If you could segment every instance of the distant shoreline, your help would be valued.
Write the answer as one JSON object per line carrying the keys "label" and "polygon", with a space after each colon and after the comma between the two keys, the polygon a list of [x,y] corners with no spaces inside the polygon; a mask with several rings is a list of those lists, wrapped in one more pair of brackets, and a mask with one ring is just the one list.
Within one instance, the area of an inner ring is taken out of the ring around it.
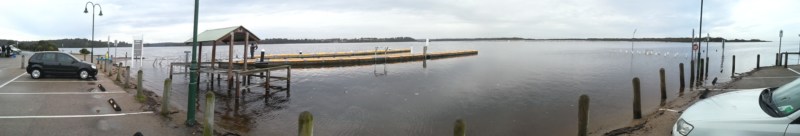
{"label": "distant shoreline", "polygon": [[[444,38],[430,39],[430,41],[610,41],[641,42],[680,42],[687,43],[692,42],[692,38],[686,37],[672,38],[674,37],[658,38],[561,38],[541,39],[512,37],[500,37],[498,38]],[[258,42],[262,44],[302,44],[325,43],[371,43],[394,42],[425,42],[425,39],[416,39],[409,37],[393,37],[389,38],[352,38],[348,39],[344,38],[314,39],[297,39],[277,38],[265,39]],[[42,40],[41,41],[49,42],[60,48],[87,48],[87,44],[89,40],[85,39],[76,38],[74,39]],[[161,43],[145,43],[145,47],[161,47],[184,46],[192,46],[189,44],[178,42],[163,42]],[[758,39],[752,39],[748,40],[744,39],[725,39],[728,42],[772,42]],[[94,41],[95,48],[107,47],[105,42]],[[39,41],[21,41],[20,44],[25,45],[33,45]],[[724,39],[718,36],[713,38],[709,38],[711,42],[720,42]],[[130,47],[131,44],[123,42],[117,47]],[[13,43],[13,40],[4,40],[0,39],[0,44],[5,43]],[[240,45],[244,43],[236,43]]]}

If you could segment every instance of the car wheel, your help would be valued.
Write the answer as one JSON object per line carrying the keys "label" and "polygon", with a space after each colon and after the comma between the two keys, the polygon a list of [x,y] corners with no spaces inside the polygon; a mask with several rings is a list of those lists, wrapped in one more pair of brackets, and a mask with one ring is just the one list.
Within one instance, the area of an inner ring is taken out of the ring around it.
{"label": "car wheel", "polygon": [[89,74],[87,70],[82,70],[79,72],[79,76],[81,80],[82,79],[85,80],[89,78]]}
{"label": "car wheel", "polygon": [[42,72],[38,69],[33,69],[30,74],[31,76],[31,78],[36,79],[40,78],[42,76]]}

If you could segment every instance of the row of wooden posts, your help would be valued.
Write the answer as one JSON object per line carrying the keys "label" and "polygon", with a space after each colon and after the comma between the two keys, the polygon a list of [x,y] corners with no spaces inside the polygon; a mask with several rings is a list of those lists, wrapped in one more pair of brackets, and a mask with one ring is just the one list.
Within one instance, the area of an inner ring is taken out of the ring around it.
{"label": "row of wooden posts", "polygon": [[[586,136],[588,133],[587,128],[588,130],[589,97],[584,94],[579,97],[579,124],[578,136]],[[642,119],[641,106],[641,89],[640,80],[637,76],[632,79],[633,89],[633,119]],[[662,104],[667,98],[666,91],[665,76],[665,72],[664,68],[659,69],[660,81],[660,91]],[[680,89],[679,93],[683,94],[685,86],[684,71],[684,64],[680,62],[679,66],[680,82]],[[698,75],[703,75],[707,77],[707,63],[704,61],[707,59],[699,59]],[[694,88],[694,85],[700,85],[703,79],[698,76],[698,84],[691,84],[695,82],[694,73],[694,61],[692,61],[692,65],[690,81],[690,88]],[[787,58],[789,53],[782,53],[775,56],[783,56],[783,65],[785,69],[788,63]],[[736,57],[734,54],[732,57],[732,70],[731,76],[734,77],[735,75]],[[755,69],[760,69],[760,53],[757,56]],[[780,65],[781,58],[779,57],[776,60],[776,66]],[[706,64],[705,66],[702,64]]]}
{"label": "row of wooden posts", "polygon": [[[578,114],[579,125],[578,136],[588,136],[589,104],[590,99],[588,95],[584,94],[579,97],[579,106]],[[310,112],[307,111],[300,113],[298,120],[298,136],[313,136],[313,130],[314,126],[313,120],[313,116]],[[633,103],[633,118],[638,119],[642,118],[641,107],[641,87],[639,78],[635,77],[632,81],[634,98]],[[659,71],[660,81],[660,93],[662,102],[666,100],[667,96],[666,89],[666,77],[665,69],[661,68]],[[460,119],[455,121],[453,133],[456,136],[466,136],[466,126],[464,121]],[[685,87],[685,83],[684,64],[680,62],[679,66],[680,86],[679,93],[683,94]],[[708,72],[708,63],[706,63],[704,59],[699,60],[698,75],[703,75],[707,77]],[[208,92],[206,101],[207,105],[206,112],[212,111],[214,110],[209,108],[213,107],[214,95]],[[204,130],[204,135],[213,133],[213,125],[205,125]],[[734,54],[732,57],[732,77],[735,73],[735,63],[736,57]],[[212,113],[208,113],[205,120],[206,124],[213,124],[213,117],[207,117]],[[760,68],[760,54],[757,56],[756,69]],[[702,81],[703,79],[698,76],[697,81]],[[694,81],[695,78],[690,78],[690,83]],[[784,67],[786,64],[786,60],[784,60]],[[692,67],[692,73],[694,73],[694,69]],[[169,81],[168,79],[165,84]]]}

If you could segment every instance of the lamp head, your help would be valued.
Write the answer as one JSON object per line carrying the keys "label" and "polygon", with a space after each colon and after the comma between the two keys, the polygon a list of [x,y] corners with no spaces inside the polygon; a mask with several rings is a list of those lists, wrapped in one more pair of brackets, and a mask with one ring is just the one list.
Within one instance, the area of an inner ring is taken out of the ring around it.
{"label": "lamp head", "polygon": [[103,14],[102,9],[99,13],[99,16],[103,16]]}
{"label": "lamp head", "polygon": [[85,7],[85,10],[82,12],[87,13],[88,13],[88,8]]}

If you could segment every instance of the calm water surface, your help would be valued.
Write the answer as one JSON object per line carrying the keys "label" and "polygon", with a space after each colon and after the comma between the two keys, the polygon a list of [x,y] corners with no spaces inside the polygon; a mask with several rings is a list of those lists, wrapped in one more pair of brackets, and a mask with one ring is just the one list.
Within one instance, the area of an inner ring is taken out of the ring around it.
{"label": "calm water surface", "polygon": [[[429,47],[430,52],[471,49],[480,50],[478,55],[429,61],[426,69],[421,62],[301,69],[292,69],[292,96],[287,98],[285,93],[278,93],[269,98],[263,98],[263,89],[255,89],[245,95],[245,102],[238,108],[230,99],[224,98],[217,102],[218,125],[255,135],[297,135],[297,118],[300,112],[309,111],[314,114],[315,132],[319,135],[451,135],[455,119],[463,119],[467,125],[467,132],[471,135],[574,135],[577,130],[577,103],[579,95],[586,94],[591,97],[589,130],[620,127],[629,123],[632,117],[632,77],[640,77],[642,84],[643,111],[647,114],[657,110],[659,105],[658,80],[658,71],[661,67],[666,70],[669,100],[678,96],[678,63],[685,63],[687,79],[689,74],[690,48],[689,43],[635,42],[632,50],[631,42],[543,41],[519,42],[496,41],[492,42],[434,42]],[[778,43],[727,43],[723,60],[721,43],[710,43],[709,81],[717,76],[721,82],[730,80],[731,55],[737,55],[737,73],[750,71],[755,65],[756,54],[762,54],[762,66],[772,65]],[[183,52],[191,47],[146,47],[145,52],[146,60],[129,62],[135,71],[140,68],[145,70],[146,87],[161,95],[168,62],[183,61]],[[325,52],[373,50],[377,46],[395,48],[413,48],[414,52],[420,52],[424,43],[416,42],[396,43],[269,44],[260,45],[260,49],[266,49],[267,53]],[[187,85],[186,76],[177,75],[174,82],[175,105],[185,110]],[[784,51],[797,51],[796,43],[784,43]],[[207,45],[203,50],[204,61],[208,61],[211,49]],[[227,46],[219,46],[218,53],[227,56]],[[208,80],[201,84],[202,93],[207,92]],[[235,46],[237,55],[241,56],[242,46]],[[119,48],[118,54],[129,51],[128,48]],[[796,63],[796,57],[790,57],[790,64]],[[80,49],[61,49],[68,52]],[[223,95],[227,91],[216,91]]]}

